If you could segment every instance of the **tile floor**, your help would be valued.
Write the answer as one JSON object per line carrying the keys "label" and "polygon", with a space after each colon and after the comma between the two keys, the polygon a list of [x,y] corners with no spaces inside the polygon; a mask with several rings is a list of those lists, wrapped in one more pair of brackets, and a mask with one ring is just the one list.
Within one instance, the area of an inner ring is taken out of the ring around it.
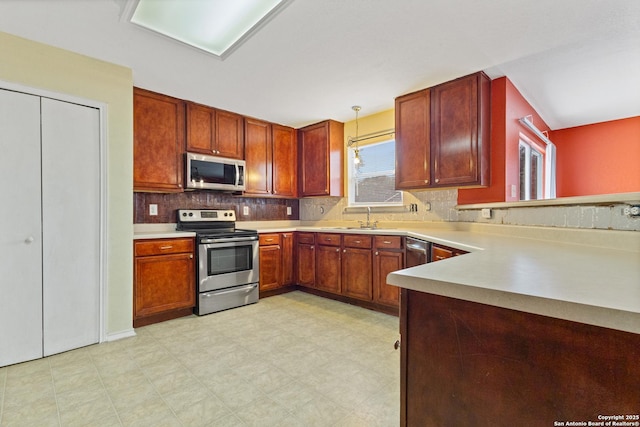
{"label": "tile floor", "polygon": [[398,336],[398,318],[299,292],[292,293],[263,299],[257,304],[201,317],[191,316],[137,329],[136,337],[100,344],[21,364],[0,368],[0,426],[348,426],[399,426],[399,352],[392,348]]}

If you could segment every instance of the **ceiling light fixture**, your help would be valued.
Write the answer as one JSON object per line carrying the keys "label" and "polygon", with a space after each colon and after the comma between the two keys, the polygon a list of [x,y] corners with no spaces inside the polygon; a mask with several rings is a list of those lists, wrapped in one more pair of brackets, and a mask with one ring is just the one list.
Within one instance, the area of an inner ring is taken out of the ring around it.
{"label": "ceiling light fixture", "polygon": [[223,59],[233,51],[293,0],[200,0],[130,0],[125,13],[130,22],[201,50],[205,51]]}

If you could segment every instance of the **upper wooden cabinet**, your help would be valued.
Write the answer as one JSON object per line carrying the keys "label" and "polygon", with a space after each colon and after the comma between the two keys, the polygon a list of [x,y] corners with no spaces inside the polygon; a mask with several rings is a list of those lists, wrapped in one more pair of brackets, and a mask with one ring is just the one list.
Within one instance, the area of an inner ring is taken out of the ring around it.
{"label": "upper wooden cabinet", "polygon": [[244,142],[243,117],[237,114],[190,102],[187,102],[186,113],[186,142],[187,151],[230,158],[244,159]]}
{"label": "upper wooden cabinet", "polygon": [[489,78],[483,73],[478,73],[439,85],[431,89],[431,146],[433,163],[433,186],[453,186],[472,185],[485,186],[489,184],[490,100],[491,84]]}
{"label": "upper wooden cabinet", "polygon": [[272,166],[272,191],[273,195],[284,197],[297,197],[297,152],[296,133],[295,129],[275,124],[272,124],[272,147],[273,159]]}
{"label": "upper wooden cabinet", "polygon": [[428,89],[397,98],[395,102],[396,146],[396,189],[402,189],[423,188],[429,186],[431,170],[430,163],[430,93]]}
{"label": "upper wooden cabinet", "polygon": [[296,168],[296,151],[295,129],[251,118],[245,118],[245,157],[247,170],[246,187],[245,193],[265,196],[296,197],[297,193]]}
{"label": "upper wooden cabinet", "polygon": [[173,192],[183,191],[183,161],[185,126],[185,103],[181,100],[134,87],[134,191]]}
{"label": "upper wooden cabinet", "polygon": [[485,186],[489,184],[490,102],[491,83],[488,77],[483,73],[476,73],[427,89],[400,97],[396,99],[396,189],[473,186]]}
{"label": "upper wooden cabinet", "polygon": [[330,120],[305,127],[298,130],[299,168],[299,197],[318,196],[343,196],[343,179],[344,135],[344,124]]}

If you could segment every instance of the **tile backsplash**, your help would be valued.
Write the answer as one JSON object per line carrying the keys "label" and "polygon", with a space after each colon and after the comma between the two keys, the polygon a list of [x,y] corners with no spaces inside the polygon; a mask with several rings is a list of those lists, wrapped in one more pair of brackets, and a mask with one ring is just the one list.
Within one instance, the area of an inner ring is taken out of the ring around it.
{"label": "tile backsplash", "polygon": [[[299,220],[299,201],[294,199],[258,198],[234,196],[227,193],[198,191],[179,193],[134,193],[134,224],[155,223],[176,223],[177,209],[235,209],[237,221],[291,220]],[[157,205],[158,215],[149,215],[149,207],[153,204]],[[243,207],[248,207],[249,215],[243,215]],[[287,207],[291,208],[291,215],[287,215]]]}

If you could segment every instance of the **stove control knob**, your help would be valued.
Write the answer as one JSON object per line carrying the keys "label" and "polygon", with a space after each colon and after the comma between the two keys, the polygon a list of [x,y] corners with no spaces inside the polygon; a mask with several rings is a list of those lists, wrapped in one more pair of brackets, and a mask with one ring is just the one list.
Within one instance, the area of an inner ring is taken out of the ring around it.
{"label": "stove control knob", "polygon": [[189,212],[188,216],[189,215],[191,217],[193,217],[193,212]]}
{"label": "stove control knob", "polygon": [[186,211],[185,213],[184,211],[182,214],[183,217],[186,217],[187,215]]}

